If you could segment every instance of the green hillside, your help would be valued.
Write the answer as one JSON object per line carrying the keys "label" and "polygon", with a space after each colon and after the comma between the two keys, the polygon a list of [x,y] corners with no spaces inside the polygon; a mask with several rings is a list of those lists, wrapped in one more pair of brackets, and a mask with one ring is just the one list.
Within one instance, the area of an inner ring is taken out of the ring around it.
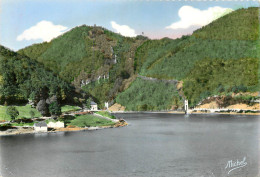
{"label": "green hillside", "polygon": [[116,102],[125,106],[127,111],[128,110],[135,110],[139,111],[152,110],[168,110],[172,108],[171,106],[173,105],[177,105],[177,107],[182,105],[181,97],[178,95],[178,91],[176,89],[175,85],[173,84],[166,83],[162,81],[157,82],[153,81],[143,80],[139,78],[137,78],[132,84],[129,89],[119,94],[116,100]]}
{"label": "green hillside", "polygon": [[[191,36],[185,36],[175,40],[166,38],[159,40],[150,40],[143,36],[132,38],[125,37],[100,27],[81,26],[77,27],[47,43],[36,44],[25,48],[19,51],[19,53],[27,56],[41,63],[50,70],[66,81],[71,83],[78,89],[92,96],[95,101],[102,107],[103,103],[107,101],[115,100],[124,106],[129,110],[150,110],[169,109],[179,103],[181,99],[176,96],[176,90],[173,85],[167,85],[163,82],[151,82],[138,79],[134,80],[138,74],[140,75],[162,79],[173,79],[185,82],[181,89],[185,97],[189,99],[190,105],[193,106],[206,97],[216,95],[228,95],[234,92],[254,92],[259,90],[258,80],[260,75],[259,68],[259,33],[258,8],[254,7],[246,9],[239,9],[228,14],[197,30]],[[159,101],[160,96],[164,102]],[[167,99],[164,95],[170,95]]]}
{"label": "green hillside", "polygon": [[207,39],[229,40],[258,40],[259,34],[259,8],[253,7],[251,7],[247,9],[239,9],[229,14],[224,16],[208,25],[197,30],[192,34],[198,38]]}
{"label": "green hillside", "polygon": [[45,95],[50,96],[56,95],[60,100],[65,100],[67,95],[72,90],[70,86],[65,82],[55,75],[50,71],[46,70],[44,66],[36,61],[12,51],[0,45],[0,104],[13,104],[26,103],[30,99],[38,101]]}
{"label": "green hillside", "polygon": [[257,50],[259,34],[258,8],[249,8],[247,9],[240,9],[218,19],[214,21],[210,24],[196,31],[190,36],[183,36],[182,38],[173,40],[168,39],[156,40],[151,40],[146,42],[141,46],[137,50],[135,57],[137,71],[142,75],[162,79],[175,79],[184,81],[184,85],[183,89],[186,96],[192,105],[194,105],[204,98],[217,94],[223,94],[217,91],[221,87],[225,87],[225,94],[232,92],[232,88],[243,87],[242,91],[257,91],[258,83],[258,64],[259,56]]}
{"label": "green hillside", "polygon": [[[142,36],[138,36],[135,38],[124,37],[118,34],[112,32],[101,27],[92,27],[84,25],[83,26],[77,27],[51,41],[52,42],[37,44],[24,48],[18,52],[38,61],[58,75],[67,82],[71,82],[76,88],[81,89],[85,85],[86,81],[90,81],[91,84],[96,83],[99,78],[106,79],[106,85],[99,85],[97,92],[93,92],[93,86],[84,87],[85,92],[91,93],[98,103],[104,100],[99,95],[99,91],[106,95],[110,95],[108,99],[114,98],[122,84],[126,84],[128,82],[122,82],[134,74],[134,56],[136,48],[148,39]],[[112,88],[113,93],[109,92]]]}

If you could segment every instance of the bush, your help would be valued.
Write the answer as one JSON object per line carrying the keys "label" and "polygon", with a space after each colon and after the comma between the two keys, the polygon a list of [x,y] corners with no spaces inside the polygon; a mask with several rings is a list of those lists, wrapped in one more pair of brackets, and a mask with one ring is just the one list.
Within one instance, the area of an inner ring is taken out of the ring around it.
{"label": "bush", "polygon": [[18,118],[19,112],[14,106],[9,106],[6,111],[7,115],[9,115],[10,116],[12,121],[14,121],[17,116]]}
{"label": "bush", "polygon": [[49,110],[52,116],[53,115],[61,115],[61,106],[59,105],[57,101],[52,102],[49,106]]}

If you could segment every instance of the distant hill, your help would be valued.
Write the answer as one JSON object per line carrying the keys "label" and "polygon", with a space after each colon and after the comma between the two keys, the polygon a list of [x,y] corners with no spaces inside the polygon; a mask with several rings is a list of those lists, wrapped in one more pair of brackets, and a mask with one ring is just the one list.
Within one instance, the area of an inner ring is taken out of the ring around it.
{"label": "distant hill", "polygon": [[[93,85],[98,79],[100,83],[104,83],[104,79],[107,84],[98,87],[98,92],[105,92],[106,98],[99,96],[98,93],[93,93],[93,86],[87,85],[85,91],[90,92],[101,102],[110,99],[116,95],[122,85],[124,80],[130,78],[134,73],[134,57],[136,48],[142,44],[147,38],[143,36],[138,36],[135,38],[124,37],[101,27],[93,27],[84,25],[75,28],[48,43],[47,42],[30,46],[18,51],[20,53],[38,61],[58,75],[66,81],[72,83],[76,88],[81,88],[89,82]],[[114,89],[113,93],[109,91]]]}
{"label": "distant hill", "polygon": [[67,96],[71,94],[72,89],[70,85],[51,72],[47,70],[44,66],[36,61],[12,51],[0,45],[0,104],[13,104],[26,103],[29,99],[39,101],[43,96],[47,98],[55,95],[60,101],[65,100]]}
{"label": "distant hill", "polygon": [[[176,79],[180,81],[184,81],[183,86],[183,91],[185,96],[193,106],[202,100],[210,96],[217,95],[229,95],[235,92],[254,92],[259,90],[259,57],[258,53],[259,49],[259,31],[258,8],[253,7],[246,9],[240,9],[230,13],[197,30],[190,36],[183,36],[182,38],[173,40],[167,38],[159,40],[151,40],[147,41],[137,49],[135,56],[135,62],[136,68],[140,75],[162,79]],[[123,98],[129,96],[126,91],[120,95],[118,102],[124,106]],[[146,90],[139,90],[140,94],[145,94]]]}
{"label": "distant hill", "polygon": [[247,9],[239,9],[214,21],[208,25],[205,26],[195,31],[193,34],[195,37],[205,39],[231,40],[258,40],[259,38],[259,8],[255,7],[251,7]]}

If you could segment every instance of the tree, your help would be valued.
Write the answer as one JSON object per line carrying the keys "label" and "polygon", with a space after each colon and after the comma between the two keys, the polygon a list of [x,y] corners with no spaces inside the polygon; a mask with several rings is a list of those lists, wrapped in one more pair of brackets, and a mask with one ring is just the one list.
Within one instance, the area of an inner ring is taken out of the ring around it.
{"label": "tree", "polygon": [[48,105],[44,99],[40,100],[37,104],[36,109],[40,112],[42,116],[48,116],[49,114]]}
{"label": "tree", "polygon": [[34,111],[31,110],[29,113],[32,119],[33,118],[34,118],[35,115]]}
{"label": "tree", "polygon": [[17,107],[11,106],[9,106],[6,111],[7,115],[9,115],[10,116],[12,121],[16,120],[14,119],[19,115],[19,111],[15,108]]}
{"label": "tree", "polygon": [[52,115],[61,115],[61,106],[57,103],[59,102],[56,101],[52,102],[49,106],[49,111],[51,114]]}
{"label": "tree", "polygon": [[90,96],[86,101],[86,108],[89,109],[91,108],[91,102],[92,100]]}

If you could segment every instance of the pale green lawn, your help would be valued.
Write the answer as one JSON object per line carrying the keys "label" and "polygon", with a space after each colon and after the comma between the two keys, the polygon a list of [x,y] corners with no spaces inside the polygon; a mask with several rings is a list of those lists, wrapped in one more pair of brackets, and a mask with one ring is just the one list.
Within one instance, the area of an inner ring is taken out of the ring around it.
{"label": "pale green lawn", "polygon": [[95,113],[103,116],[106,117],[113,119],[116,119],[116,117],[112,115],[108,112],[106,111],[100,111]]}
{"label": "pale green lawn", "polygon": [[104,119],[97,117],[93,115],[88,114],[86,115],[77,116],[74,120],[70,120],[70,121],[69,125],[73,125],[79,127],[89,127],[106,126],[110,126],[115,124],[115,123],[109,120]]}
{"label": "pale green lawn", "polygon": [[[30,113],[31,109],[35,114],[34,118],[35,117],[41,117],[41,115],[35,108],[31,108],[31,106],[29,105],[25,105],[27,106],[15,106],[19,112],[19,114],[18,118],[23,118],[21,117],[27,118],[31,118]],[[0,120],[11,120],[10,118],[6,113],[7,106],[0,106]]]}
{"label": "pale green lawn", "polygon": [[66,105],[61,107],[61,111],[62,113],[70,111],[76,111],[81,109],[81,108],[77,106]]}

